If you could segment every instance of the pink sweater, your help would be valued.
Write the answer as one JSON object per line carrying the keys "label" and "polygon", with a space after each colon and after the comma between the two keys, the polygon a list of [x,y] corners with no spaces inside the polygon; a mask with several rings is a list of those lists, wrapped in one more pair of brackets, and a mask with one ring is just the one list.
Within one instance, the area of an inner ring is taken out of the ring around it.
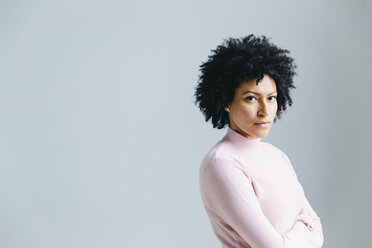
{"label": "pink sweater", "polygon": [[228,127],[227,133],[205,156],[200,167],[200,190],[203,203],[214,232],[224,248],[280,248],[289,247],[294,248],[323,247],[323,233],[320,219],[310,205],[298,180],[290,161],[284,152],[274,146],[259,139],[254,140],[246,138]]}

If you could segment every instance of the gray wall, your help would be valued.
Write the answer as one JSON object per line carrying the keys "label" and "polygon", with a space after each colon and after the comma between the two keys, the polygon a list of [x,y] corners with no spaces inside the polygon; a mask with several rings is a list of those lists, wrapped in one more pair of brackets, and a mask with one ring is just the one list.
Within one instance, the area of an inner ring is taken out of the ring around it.
{"label": "gray wall", "polygon": [[371,171],[372,130],[372,82],[370,73],[372,65],[372,1],[113,1],[14,1],[0,1],[0,244],[0,248],[99,247],[221,247],[212,231],[199,195],[198,174],[199,165],[204,154],[225,134],[226,130],[214,130],[193,104],[193,95],[199,73],[198,67],[224,38],[245,36],[250,33],[266,35],[279,46],[290,50],[298,65],[297,88],[293,93],[294,104],[274,126],[264,141],[272,143],[287,153],[310,202],[322,220],[325,239],[324,248],[343,247],[364,248],[370,246],[372,195]]}

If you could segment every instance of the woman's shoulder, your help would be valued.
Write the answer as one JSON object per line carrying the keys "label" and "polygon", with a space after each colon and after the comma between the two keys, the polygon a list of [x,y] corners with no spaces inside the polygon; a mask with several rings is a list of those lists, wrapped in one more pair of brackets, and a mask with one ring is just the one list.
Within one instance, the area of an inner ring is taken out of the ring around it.
{"label": "woman's shoulder", "polygon": [[221,140],[215,144],[205,155],[202,160],[201,167],[203,169],[204,169],[212,164],[216,164],[216,162],[221,161],[234,161],[235,155],[234,156],[234,151],[230,145],[222,140]]}
{"label": "woman's shoulder", "polygon": [[232,159],[234,151],[229,143],[223,142],[223,140],[221,140],[216,144],[208,151],[204,157],[204,158],[208,160],[225,159]]}
{"label": "woman's shoulder", "polygon": [[[291,168],[292,166],[291,161],[287,155],[283,150],[272,144],[266,142],[262,142],[266,147],[266,149],[270,149],[272,153],[275,153],[276,155],[277,156],[284,160],[286,164],[290,165]],[[293,170],[293,168],[290,169]]]}
{"label": "woman's shoulder", "polygon": [[269,150],[272,152],[279,154],[282,156],[286,157],[286,155],[284,151],[276,146],[270,143],[261,141],[263,142],[261,142],[261,143],[264,149]]}

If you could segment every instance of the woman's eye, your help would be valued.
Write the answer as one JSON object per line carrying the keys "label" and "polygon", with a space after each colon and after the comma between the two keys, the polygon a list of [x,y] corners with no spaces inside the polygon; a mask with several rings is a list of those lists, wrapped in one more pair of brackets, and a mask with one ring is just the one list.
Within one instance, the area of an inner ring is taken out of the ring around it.
{"label": "woman's eye", "polygon": [[245,98],[248,99],[246,100],[253,101],[254,98],[255,100],[255,97],[253,96],[249,96]]}
{"label": "woman's eye", "polygon": [[276,96],[271,96],[270,95],[269,100],[273,100],[277,98]]}

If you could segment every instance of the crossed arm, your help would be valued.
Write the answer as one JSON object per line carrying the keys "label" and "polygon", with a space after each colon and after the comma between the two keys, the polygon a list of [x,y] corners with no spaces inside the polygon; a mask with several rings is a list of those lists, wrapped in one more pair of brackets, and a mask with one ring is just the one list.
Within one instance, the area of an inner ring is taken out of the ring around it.
{"label": "crossed arm", "polygon": [[[310,241],[311,248],[321,248],[324,242],[324,238],[322,230],[322,226],[320,218],[317,215],[311,206],[306,197],[303,189],[300,183],[298,183],[299,188],[300,187],[303,194],[304,199],[302,208],[300,214],[307,216],[309,220],[310,228],[313,232],[313,235]],[[298,182],[297,176],[290,161],[290,160],[287,155],[283,152],[282,153],[282,154],[288,165],[290,170],[294,176],[297,180]]]}
{"label": "crossed arm", "polygon": [[263,212],[252,186],[250,178],[242,168],[234,160],[216,159],[213,165],[206,168],[204,172],[204,182],[208,185],[207,190],[209,199],[213,205],[216,211],[251,247],[256,248],[321,248],[323,241],[320,219],[315,214],[307,200],[306,200],[302,210],[288,232],[281,234],[274,228]]}
{"label": "crossed arm", "polygon": [[310,225],[310,229],[312,230],[313,234],[309,244],[312,245],[309,247],[316,248],[321,248],[324,242],[324,238],[322,230],[322,226],[320,218],[318,217],[306,198],[305,196],[304,198],[304,205],[301,213],[306,216],[309,217],[312,222]]}

